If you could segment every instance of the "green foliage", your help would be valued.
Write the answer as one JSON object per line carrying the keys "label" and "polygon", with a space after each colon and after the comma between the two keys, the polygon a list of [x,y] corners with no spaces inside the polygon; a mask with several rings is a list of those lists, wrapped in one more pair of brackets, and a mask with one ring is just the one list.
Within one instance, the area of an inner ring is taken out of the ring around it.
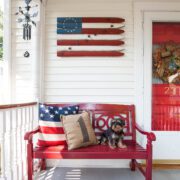
{"label": "green foliage", "polygon": [[4,37],[0,36],[0,60],[2,60],[3,54],[3,38]]}

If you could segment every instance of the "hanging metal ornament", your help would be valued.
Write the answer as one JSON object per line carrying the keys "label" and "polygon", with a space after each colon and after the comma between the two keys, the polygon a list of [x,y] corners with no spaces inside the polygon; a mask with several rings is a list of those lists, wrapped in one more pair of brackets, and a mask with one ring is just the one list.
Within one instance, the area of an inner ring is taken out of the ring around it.
{"label": "hanging metal ornament", "polygon": [[31,38],[31,24],[30,26],[27,22],[27,24],[23,24],[23,39],[26,40],[30,40]]}
{"label": "hanging metal ornament", "polygon": [[33,8],[38,7],[38,5],[32,6],[30,6],[30,2],[33,0],[24,0],[24,1],[26,5],[25,7],[19,7],[19,9],[17,13],[14,15],[22,15],[23,17],[18,18],[18,22],[21,23],[23,23],[23,39],[26,40],[30,40],[31,38],[31,28],[32,28],[31,24],[35,26],[36,26],[35,20],[34,22],[32,19],[38,16],[38,12],[36,12],[31,15],[30,13],[30,9]]}
{"label": "hanging metal ornament", "polygon": [[27,50],[24,54],[25,59],[26,58],[29,58],[30,56],[30,54]]}
{"label": "hanging metal ornament", "polygon": [[[30,12],[31,8],[35,8],[39,6],[38,5],[30,6],[30,4],[32,0],[24,0],[25,4],[26,4],[25,7],[19,7],[18,12],[14,14],[16,15],[20,15],[22,16],[18,18],[18,23],[23,23],[23,39],[27,41],[27,40],[31,40],[32,25],[36,26],[35,20],[34,22],[32,19],[38,16],[38,12],[36,12],[31,15]],[[25,51],[24,56],[26,58],[30,57],[30,53],[27,51]],[[41,0],[40,0],[41,2],[43,1]]]}

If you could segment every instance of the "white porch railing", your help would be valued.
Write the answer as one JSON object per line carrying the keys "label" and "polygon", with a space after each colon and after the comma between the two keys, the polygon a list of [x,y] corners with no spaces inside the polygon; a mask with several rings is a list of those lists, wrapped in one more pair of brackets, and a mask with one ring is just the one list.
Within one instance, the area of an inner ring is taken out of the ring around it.
{"label": "white porch railing", "polygon": [[36,125],[37,127],[38,119],[37,105],[36,101],[31,103],[18,104],[8,105],[0,105],[0,164],[0,171],[1,169],[0,175],[0,179],[13,180],[23,180],[27,179],[26,160],[26,143],[24,140],[24,136],[25,132],[32,130]]}

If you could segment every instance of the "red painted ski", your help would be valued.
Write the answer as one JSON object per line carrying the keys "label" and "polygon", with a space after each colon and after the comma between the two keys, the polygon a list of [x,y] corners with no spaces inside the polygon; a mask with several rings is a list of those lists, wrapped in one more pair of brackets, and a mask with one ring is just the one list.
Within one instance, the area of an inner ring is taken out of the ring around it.
{"label": "red painted ski", "polygon": [[[125,22],[125,19],[121,18],[113,17],[83,17],[82,19],[82,23],[120,23]],[[60,23],[59,21],[58,23]]]}
{"label": "red painted ski", "polygon": [[121,23],[125,21],[125,19],[121,18],[116,18],[114,17],[110,18],[106,17],[108,18],[100,17],[83,17],[82,20],[83,23]]}
{"label": "red painted ski", "polygon": [[95,45],[110,46],[114,46],[123,45],[124,43],[124,41],[118,40],[58,40],[57,43],[57,45],[62,46],[60,45],[65,46],[71,46],[69,45],[76,46],[84,46],[82,45],[89,46]]}
{"label": "red painted ski", "polygon": [[58,51],[57,54],[58,57],[84,57],[82,56],[87,57],[89,56],[94,57],[101,57],[99,56],[106,57],[122,56],[125,54],[119,51]]}

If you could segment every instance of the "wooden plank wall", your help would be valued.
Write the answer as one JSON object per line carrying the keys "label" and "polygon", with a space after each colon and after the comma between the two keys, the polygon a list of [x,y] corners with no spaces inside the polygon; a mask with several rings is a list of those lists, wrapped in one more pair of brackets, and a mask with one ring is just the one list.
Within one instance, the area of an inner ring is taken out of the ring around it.
{"label": "wooden plank wall", "polygon": [[[133,18],[132,1],[104,0],[77,0],[76,3],[71,0],[52,0],[47,2],[46,13],[46,25],[45,29],[46,35],[45,51],[44,90],[44,100],[48,102],[97,102],[120,103],[134,103],[134,72],[133,49]],[[92,57],[90,58],[86,57],[80,58],[76,57],[72,58],[66,58],[56,57],[57,50],[56,17],[69,17],[75,17],[120,17],[125,19],[124,37],[125,45],[124,44],[125,52],[124,50],[125,56],[116,58],[112,57]]]}

